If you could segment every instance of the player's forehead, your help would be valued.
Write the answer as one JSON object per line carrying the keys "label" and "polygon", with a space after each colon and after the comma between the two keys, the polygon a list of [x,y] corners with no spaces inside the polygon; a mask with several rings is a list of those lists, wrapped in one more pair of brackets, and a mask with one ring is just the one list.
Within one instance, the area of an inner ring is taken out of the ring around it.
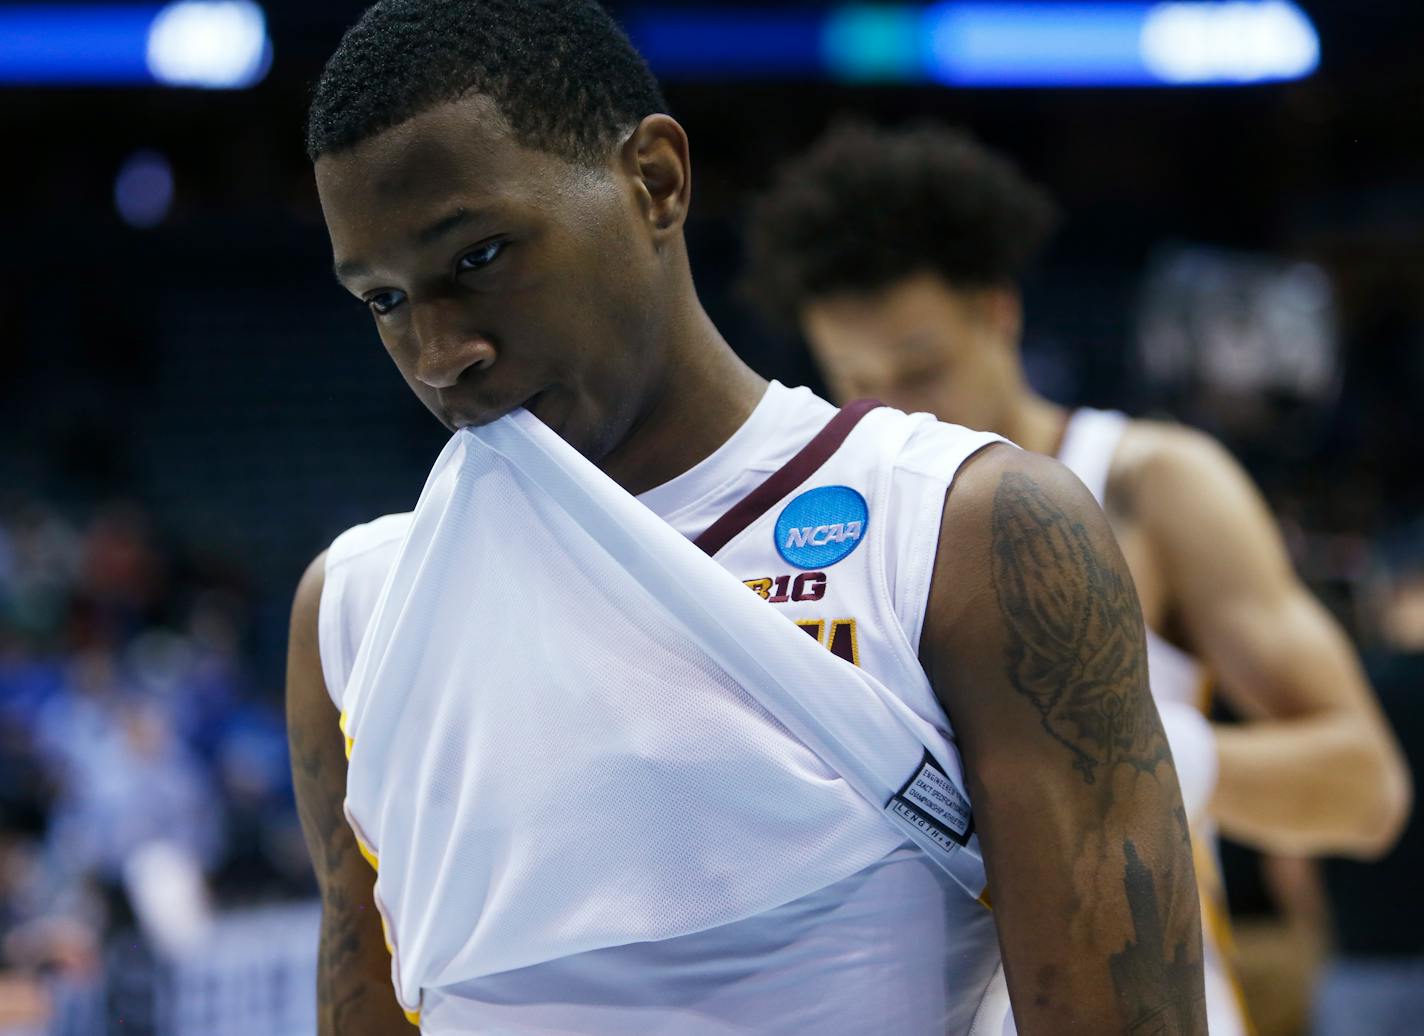
{"label": "player's forehead", "polygon": [[417,220],[458,205],[469,207],[533,205],[558,192],[569,174],[566,163],[553,154],[520,145],[490,100],[478,94],[432,107],[345,150],[321,157],[315,165],[318,189],[329,219],[335,210],[344,217],[348,209],[357,213],[374,208],[390,219],[406,214]]}
{"label": "player's forehead", "polygon": [[942,281],[931,275],[915,272],[872,285],[841,288],[825,292],[808,300],[803,309],[803,317],[808,324],[824,326],[836,325],[857,327],[865,331],[893,332],[906,330],[942,318],[947,306],[952,305],[952,290]]}
{"label": "player's forehead", "polygon": [[822,351],[864,357],[870,352],[887,359],[915,360],[923,355],[942,351],[957,337],[950,332],[966,319],[969,296],[933,273],[918,272],[866,289],[834,291],[809,302],[802,310],[802,325]]}

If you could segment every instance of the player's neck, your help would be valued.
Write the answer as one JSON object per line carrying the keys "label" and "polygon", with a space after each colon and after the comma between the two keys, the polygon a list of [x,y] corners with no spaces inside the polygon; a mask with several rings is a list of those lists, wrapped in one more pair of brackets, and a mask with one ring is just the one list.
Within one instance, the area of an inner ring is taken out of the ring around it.
{"label": "player's neck", "polygon": [[1067,409],[1052,403],[1025,388],[1007,407],[994,430],[1029,451],[1056,457],[1061,446],[1070,413]]}
{"label": "player's neck", "polygon": [[700,307],[694,304],[682,327],[675,333],[665,362],[666,373],[627,438],[598,465],[627,491],[636,495],[673,479],[715,452],[747,421],[764,394],[768,383],[739,359]]}

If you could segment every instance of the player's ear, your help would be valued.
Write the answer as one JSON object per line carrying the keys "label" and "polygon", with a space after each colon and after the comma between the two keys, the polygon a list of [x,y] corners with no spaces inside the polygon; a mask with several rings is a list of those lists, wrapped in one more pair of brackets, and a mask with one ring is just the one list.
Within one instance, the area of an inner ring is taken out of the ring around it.
{"label": "player's ear", "polygon": [[645,117],[624,143],[620,157],[625,172],[632,177],[637,193],[637,202],[651,229],[659,238],[681,231],[687,215],[691,186],[691,172],[688,137],[680,124],[667,114],[655,114]]}
{"label": "player's ear", "polygon": [[1017,349],[1022,334],[1023,316],[1021,297],[1017,289],[1010,287],[991,287],[982,292],[980,300],[982,318],[990,328],[995,340]]}

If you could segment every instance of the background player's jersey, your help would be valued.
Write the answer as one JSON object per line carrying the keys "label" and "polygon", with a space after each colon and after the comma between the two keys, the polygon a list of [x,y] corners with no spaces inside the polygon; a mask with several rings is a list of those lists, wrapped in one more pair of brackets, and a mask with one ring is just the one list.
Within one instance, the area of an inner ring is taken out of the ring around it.
{"label": "background player's jersey", "polygon": [[[852,877],[753,918],[675,939],[603,949],[424,993],[421,1028],[428,1033],[652,1033],[701,1034],[765,1032],[952,1034],[966,1032],[999,958],[992,916],[908,843]],[[770,510],[755,516],[713,555],[773,608],[840,656],[863,666],[922,716],[943,729],[949,725],[918,662],[919,639],[947,487],[964,459],[995,438],[882,408],[869,413],[823,466],[792,477]],[[694,540],[795,456],[835,416],[835,409],[809,392],[773,384],[747,423],[711,457],[640,499],[681,533]],[[407,516],[390,516],[342,534],[329,550],[319,626],[322,663],[329,689],[338,702],[382,584],[406,528]]]}
{"label": "background player's jersey", "polygon": [[[1214,824],[1207,818],[1193,826],[1194,859],[1203,909],[1203,930],[1205,941],[1205,978],[1211,1036],[1243,1036],[1250,1031],[1241,997],[1224,956],[1231,949]],[[1077,475],[1102,506],[1104,502],[1112,460],[1130,420],[1123,413],[1082,408],[1071,414],[1057,459]],[[1178,702],[1206,711],[1209,705],[1209,671],[1200,660],[1175,646],[1149,627],[1146,631],[1150,687],[1158,702]]]}

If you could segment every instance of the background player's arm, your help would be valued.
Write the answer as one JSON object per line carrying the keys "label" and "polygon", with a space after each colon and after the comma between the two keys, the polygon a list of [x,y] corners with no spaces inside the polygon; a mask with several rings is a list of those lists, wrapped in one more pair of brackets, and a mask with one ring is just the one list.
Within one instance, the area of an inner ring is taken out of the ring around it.
{"label": "background player's arm", "polygon": [[318,964],[317,998],[320,1036],[380,1036],[413,1031],[396,1002],[391,985],[391,965],[373,895],[374,873],[361,855],[343,812],[346,783],[346,758],[337,713],[327,693],[319,659],[317,617],[325,570],[324,555],[313,563],[299,583],[292,614],[287,677],[287,716],[295,792],[302,827],[320,888],[323,907]]}
{"label": "background player's arm", "polygon": [[960,474],[947,501],[924,638],[925,662],[963,751],[1015,1018],[1021,1034],[1205,1033],[1201,935],[1195,877],[1177,779],[1147,683],[1143,625],[1135,589],[1106,521],[1086,490],[1054,460],[995,446],[972,460]]}
{"label": "background player's arm", "polygon": [[1204,658],[1231,704],[1251,723],[1215,727],[1219,761],[1218,784],[1210,808],[1225,834],[1263,849],[1290,854],[1345,853],[1363,856],[1381,855],[1395,841],[1409,812],[1410,784],[1407,769],[1344,631],[1295,576],[1274,521],[1252,483],[1226,451],[1205,436],[1186,430],[1166,429],[1132,490],[1133,506],[1164,566],[1170,598],[1193,648]]}

